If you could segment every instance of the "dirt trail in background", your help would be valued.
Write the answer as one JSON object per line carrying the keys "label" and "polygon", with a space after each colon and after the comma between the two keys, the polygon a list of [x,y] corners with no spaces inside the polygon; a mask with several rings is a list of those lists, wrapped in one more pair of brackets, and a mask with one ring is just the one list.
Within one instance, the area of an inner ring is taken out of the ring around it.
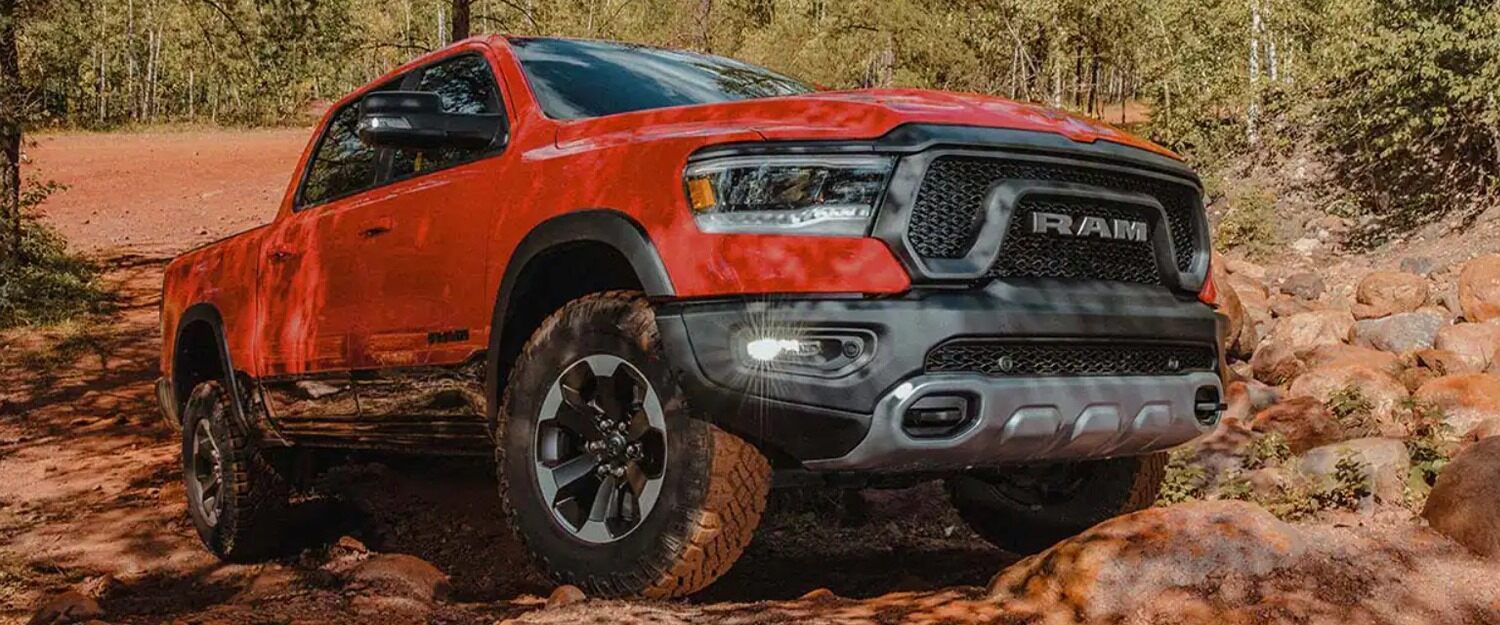
{"label": "dirt trail in background", "polygon": [[[160,273],[172,254],[265,223],[273,217],[309,131],[297,129],[265,131],[193,131],[108,135],[89,134],[44,136],[27,149],[27,174],[69,186],[45,205],[45,218],[82,251],[98,256],[109,268],[106,281],[119,297],[110,314],[54,328],[0,333],[0,623],[25,623],[40,598],[61,588],[80,587],[100,596],[108,622],[410,622],[411,616],[388,610],[360,611],[361,598],[337,587],[319,568],[333,539],[352,534],[376,551],[410,553],[433,563],[453,577],[454,601],[419,619],[452,623],[488,623],[530,609],[552,588],[527,569],[500,525],[490,466],[483,462],[364,457],[320,481],[324,493],[292,531],[308,547],[301,555],[265,565],[221,565],[202,549],[186,516],[178,469],[179,440],[161,421],[150,389],[158,370]],[[735,602],[791,599],[823,586],[844,597],[870,597],[903,590],[921,593],[862,604],[839,601],[828,605],[852,616],[894,620],[974,593],[1011,558],[980,543],[952,516],[939,489],[929,487],[879,494],[850,502],[781,495],[748,553],[728,576],[697,598],[707,616],[769,622],[804,619],[818,611],[796,602],[772,616],[766,605]]]}
{"label": "dirt trail in background", "polygon": [[117,134],[73,134],[40,136],[26,151],[26,176],[59,182],[68,187],[46,202],[45,213],[49,221],[79,250],[104,254],[128,251],[156,257],[169,257],[196,246],[268,222],[274,216],[311,131],[304,128],[244,131],[197,130]]}

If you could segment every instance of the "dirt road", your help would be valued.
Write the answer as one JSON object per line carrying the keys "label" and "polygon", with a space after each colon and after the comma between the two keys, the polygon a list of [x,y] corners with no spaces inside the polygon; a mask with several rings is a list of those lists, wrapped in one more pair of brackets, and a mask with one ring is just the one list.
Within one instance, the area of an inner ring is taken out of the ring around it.
{"label": "dirt road", "polygon": [[[108,264],[107,282],[118,298],[111,313],[55,328],[0,333],[0,623],[25,623],[39,600],[60,589],[77,588],[98,598],[111,623],[206,622],[402,622],[489,623],[533,608],[552,587],[526,568],[499,524],[490,466],[482,462],[418,462],[410,459],[365,457],[319,481],[319,495],[293,533],[306,549],[266,565],[220,565],[201,548],[186,515],[177,464],[179,440],[160,420],[149,389],[157,374],[159,288],[162,266],[176,252],[264,223],[272,217],[309,131],[297,129],[264,131],[197,131],[43,136],[27,149],[27,174],[69,186],[45,205],[44,216],[77,247]],[[846,501],[794,493],[777,495],[770,516],[746,556],[729,575],[696,599],[706,620],[796,621],[815,614],[888,622],[969,597],[1011,558],[980,543],[947,510],[941,491],[927,487]],[[343,536],[355,537],[374,551],[415,554],[453,576],[453,599],[429,612],[407,613],[339,584],[327,572],[348,549],[328,546]],[[842,597],[871,598],[894,592],[916,592],[873,601],[819,601],[814,612],[803,602],[757,604],[744,602],[790,600],[824,586]]]}

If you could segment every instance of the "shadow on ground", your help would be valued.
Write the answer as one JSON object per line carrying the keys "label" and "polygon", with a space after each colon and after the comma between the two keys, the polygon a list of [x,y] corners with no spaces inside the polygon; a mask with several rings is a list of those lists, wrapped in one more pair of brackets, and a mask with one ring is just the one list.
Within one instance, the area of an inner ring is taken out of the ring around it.
{"label": "shadow on ground", "polygon": [[[487,460],[356,454],[314,481],[313,495],[300,502],[286,534],[291,551],[268,564],[222,565],[206,553],[186,515],[178,465],[179,435],[161,421],[150,386],[159,373],[158,293],[165,259],[126,255],[108,260],[107,284],[118,296],[106,314],[54,328],[0,332],[0,495],[0,622],[25,621],[40,598],[59,589],[87,587],[98,593],[112,623],[218,620],[231,623],[312,618],[335,622],[387,622],[354,609],[354,596],[330,582],[314,561],[342,536],[353,536],[375,552],[413,554],[452,576],[454,601],[430,616],[447,623],[487,623],[535,606],[535,596],[548,594],[554,585],[530,567],[522,550],[502,523],[492,466]],[[893,592],[981,586],[1012,558],[986,546],[962,527],[937,485],[852,496],[777,490],[755,540],[730,574],[691,601],[699,607],[795,598],[821,587],[848,598],[873,597]],[[274,600],[246,598],[270,576],[291,579]]]}

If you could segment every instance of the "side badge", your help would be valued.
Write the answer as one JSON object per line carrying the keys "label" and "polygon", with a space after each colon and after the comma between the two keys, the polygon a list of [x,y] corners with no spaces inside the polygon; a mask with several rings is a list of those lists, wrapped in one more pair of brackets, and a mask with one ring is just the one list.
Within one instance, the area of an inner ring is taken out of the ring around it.
{"label": "side badge", "polygon": [[433,345],[445,343],[463,342],[469,340],[470,336],[470,330],[466,328],[459,329],[429,332],[427,336],[427,341],[429,345]]}

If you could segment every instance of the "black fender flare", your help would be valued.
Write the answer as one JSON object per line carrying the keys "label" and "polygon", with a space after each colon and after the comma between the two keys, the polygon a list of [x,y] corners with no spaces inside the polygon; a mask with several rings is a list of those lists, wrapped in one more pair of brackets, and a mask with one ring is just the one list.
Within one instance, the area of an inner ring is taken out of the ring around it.
{"label": "black fender flare", "polygon": [[488,404],[487,419],[490,424],[496,423],[499,407],[502,382],[499,378],[502,331],[510,317],[513,293],[525,268],[536,258],[559,246],[584,242],[601,243],[615,249],[627,260],[648,297],[658,298],[675,296],[675,291],[665,266],[644,227],[628,215],[618,210],[601,208],[576,211],[550,218],[534,227],[521,241],[507,263],[497,293],[488,340],[485,390]]}
{"label": "black fender flare", "polygon": [[192,389],[180,389],[178,373],[181,360],[182,341],[184,330],[194,323],[206,323],[213,333],[220,362],[224,377],[221,381],[230,397],[234,416],[241,426],[248,428],[249,424],[239,387],[239,380],[230,355],[222,315],[215,305],[207,303],[197,303],[185,310],[178,321],[174,336],[171,378],[172,382],[172,399],[175,404],[180,404],[179,398],[182,393],[191,393]]}

